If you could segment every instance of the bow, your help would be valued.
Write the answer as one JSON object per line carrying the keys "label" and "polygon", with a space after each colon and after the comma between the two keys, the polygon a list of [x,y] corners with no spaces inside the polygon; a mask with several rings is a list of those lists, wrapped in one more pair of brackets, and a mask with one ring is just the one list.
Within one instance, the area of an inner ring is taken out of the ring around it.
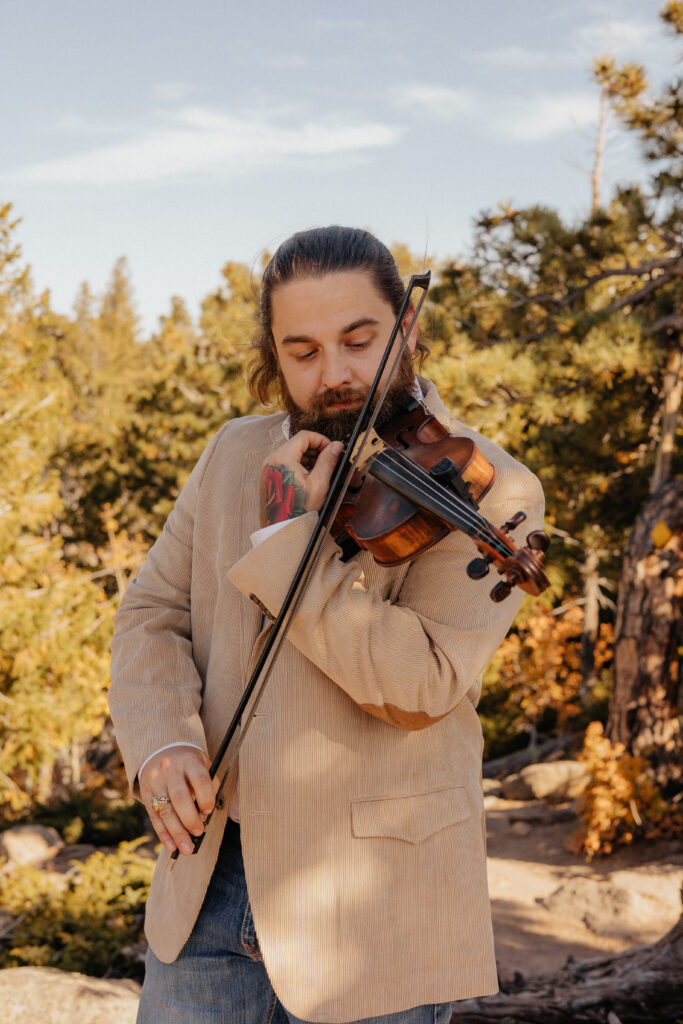
{"label": "bow", "polygon": [[[343,501],[354,471],[362,459],[364,447],[371,433],[425,299],[432,272],[428,271],[422,274],[412,275],[376,373],[348,441],[336,468],[316,525],[259,658],[211,764],[209,774],[212,779],[216,776],[248,705],[253,697],[217,792],[214,808],[204,821],[205,831],[193,839],[193,854],[199,850],[214,811],[222,806],[222,793],[264,691],[272,669],[302,596]],[[407,330],[401,337],[400,344],[377,402],[373,403],[394,344],[411,303],[412,295],[417,288],[421,291]],[[167,870],[172,869],[179,856],[178,848],[171,855]]]}

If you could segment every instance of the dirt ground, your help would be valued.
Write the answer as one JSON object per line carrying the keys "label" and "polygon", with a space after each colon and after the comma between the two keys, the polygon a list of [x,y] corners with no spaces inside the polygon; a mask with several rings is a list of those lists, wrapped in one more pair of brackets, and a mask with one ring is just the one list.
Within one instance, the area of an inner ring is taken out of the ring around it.
{"label": "dirt ground", "polygon": [[618,952],[638,944],[659,940],[680,917],[683,876],[683,840],[633,845],[589,863],[566,850],[565,843],[571,839],[576,827],[576,820],[546,820],[553,812],[539,803],[530,804],[489,795],[485,797],[489,880],[498,967],[501,980],[509,980],[517,973],[527,976],[557,969],[570,957],[579,960],[597,956],[604,951]]}

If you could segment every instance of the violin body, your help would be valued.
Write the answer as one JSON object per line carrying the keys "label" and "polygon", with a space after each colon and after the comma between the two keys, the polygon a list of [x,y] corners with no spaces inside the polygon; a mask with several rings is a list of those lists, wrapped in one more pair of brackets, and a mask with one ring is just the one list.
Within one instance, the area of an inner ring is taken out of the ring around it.
{"label": "violin body", "polygon": [[411,560],[458,528],[469,534],[483,556],[469,564],[468,573],[474,580],[486,575],[492,562],[504,578],[492,591],[493,600],[503,600],[516,584],[530,594],[540,594],[550,584],[542,571],[543,556],[550,540],[538,530],[529,535],[525,548],[517,549],[506,535],[526,517],[521,511],[499,529],[488,522],[478,513],[478,502],[495,483],[495,468],[487,461],[471,438],[453,436],[420,402],[413,400],[368,442],[369,454],[353,475],[333,525],[332,534],[344,546],[345,534],[352,539],[357,548],[367,549],[380,565],[393,566]]}

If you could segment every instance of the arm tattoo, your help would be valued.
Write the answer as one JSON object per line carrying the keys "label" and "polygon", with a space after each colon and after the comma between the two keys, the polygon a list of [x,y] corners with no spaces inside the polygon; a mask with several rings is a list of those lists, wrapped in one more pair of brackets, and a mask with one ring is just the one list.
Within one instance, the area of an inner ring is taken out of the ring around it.
{"label": "arm tattoo", "polygon": [[306,512],[305,501],[305,491],[302,485],[295,482],[294,473],[284,465],[267,465],[263,468],[261,482],[261,512],[263,525],[266,526],[300,516]]}

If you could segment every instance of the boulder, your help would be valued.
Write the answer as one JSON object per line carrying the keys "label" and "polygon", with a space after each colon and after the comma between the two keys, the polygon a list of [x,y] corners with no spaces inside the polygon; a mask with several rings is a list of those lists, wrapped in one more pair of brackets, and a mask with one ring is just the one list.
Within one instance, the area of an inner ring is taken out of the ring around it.
{"label": "boulder", "polygon": [[499,797],[503,796],[503,792],[501,784],[497,779],[489,778],[483,778],[482,783],[482,788],[485,796],[492,796]]}
{"label": "boulder", "polygon": [[0,1003],[4,1008],[2,1012],[2,1024],[106,1024],[135,1024],[141,986],[130,980],[117,980],[94,978],[76,973],[68,973],[55,968],[30,966],[0,970]]}
{"label": "boulder", "polygon": [[52,858],[65,845],[59,834],[54,828],[40,825],[19,825],[4,830],[0,835],[0,856],[6,858],[6,868],[12,868],[29,865],[39,867]]}
{"label": "boulder", "polygon": [[503,778],[500,783],[503,796],[508,800],[520,800],[524,801],[533,799],[533,794],[531,788],[524,780],[519,772],[508,775]]}
{"label": "boulder", "polygon": [[527,821],[518,820],[511,823],[510,830],[513,834],[522,837],[524,837],[530,834],[532,830],[532,826]]}
{"label": "boulder", "polygon": [[540,799],[550,803],[557,803],[572,800],[581,795],[587,786],[590,776],[588,769],[580,762],[569,760],[532,764],[522,768],[519,774],[525,785],[529,787],[533,798]]}
{"label": "boulder", "polygon": [[665,908],[659,901],[647,893],[621,887],[610,880],[596,880],[585,877],[575,877],[566,882],[548,896],[540,899],[539,903],[552,913],[566,919],[581,920],[594,934],[638,943],[644,922],[651,919],[662,920],[662,912]]}

